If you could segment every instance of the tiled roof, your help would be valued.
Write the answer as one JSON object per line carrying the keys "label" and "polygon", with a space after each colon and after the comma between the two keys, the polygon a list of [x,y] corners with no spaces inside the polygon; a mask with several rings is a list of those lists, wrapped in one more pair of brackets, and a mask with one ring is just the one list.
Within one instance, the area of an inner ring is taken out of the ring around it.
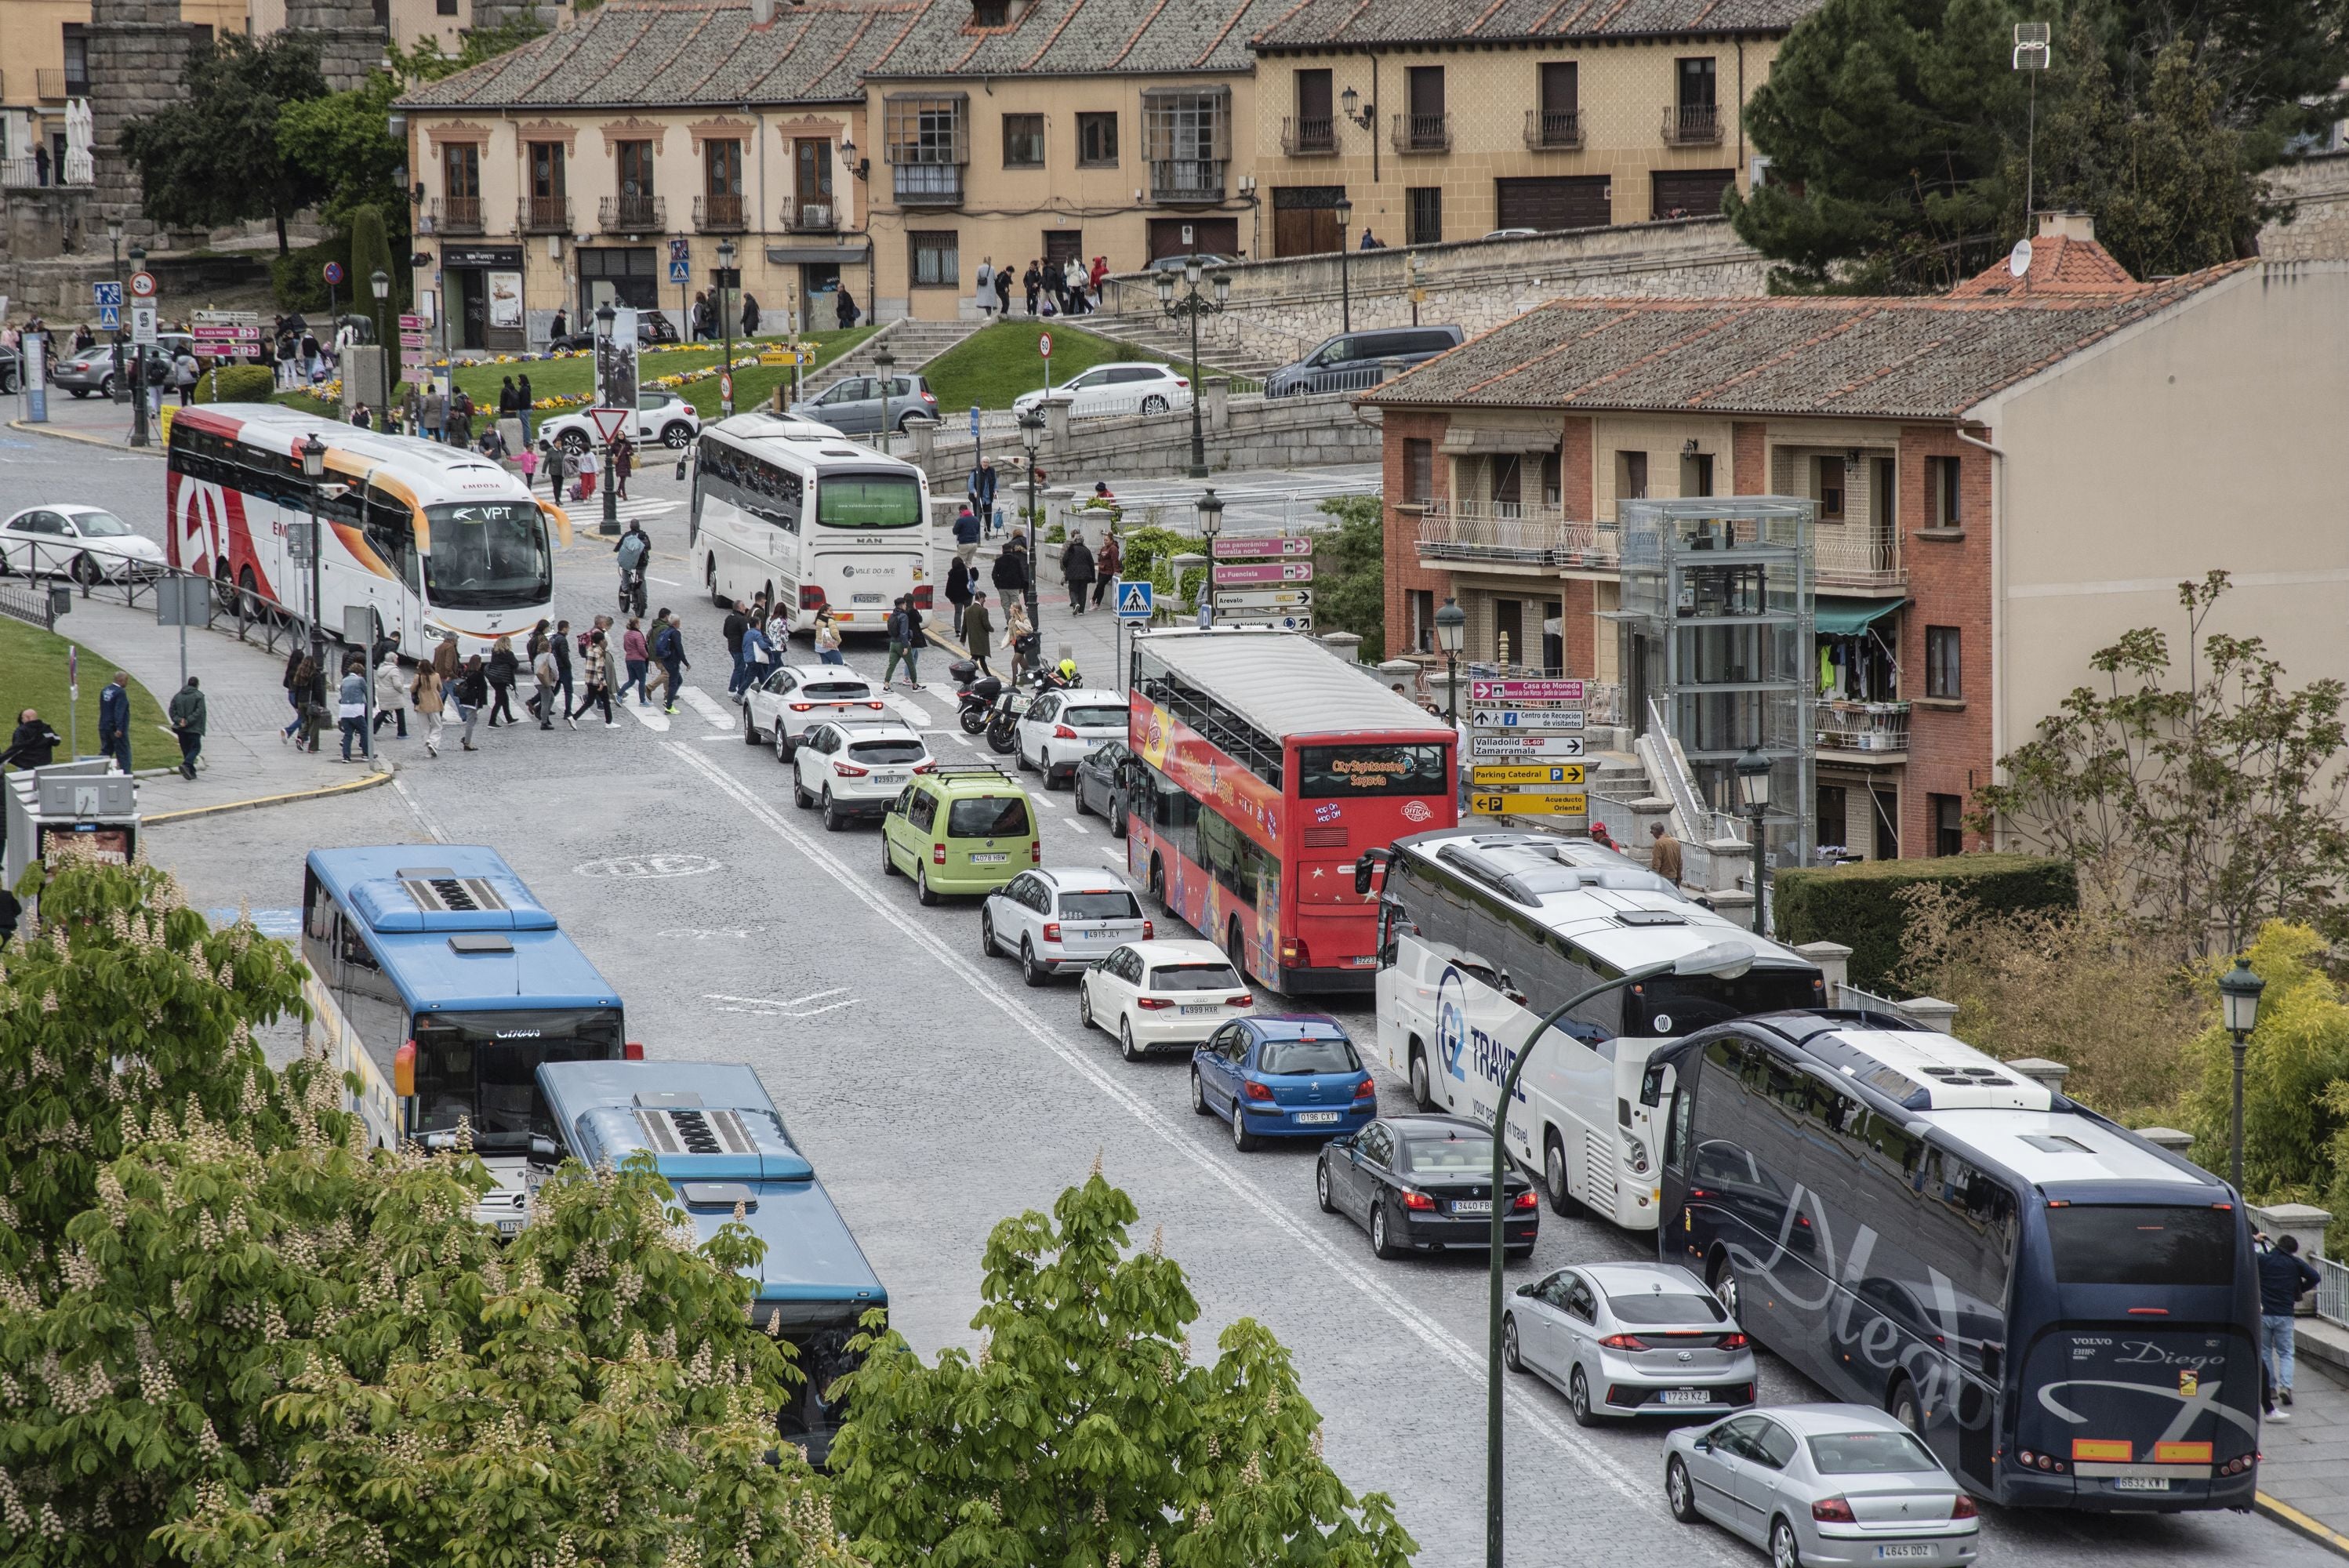
{"label": "tiled roof", "polygon": [[2033,242],[2028,271],[2019,279],[2003,260],[1952,289],[1952,298],[2013,298],[2137,293],[2149,286],[2136,280],[2099,243],[2065,235],[2043,235]]}
{"label": "tiled roof", "polygon": [[1565,299],[1537,307],[1364,395],[1368,404],[1951,419],[1993,394],[2251,264],[2238,263],[2124,292],[1927,299],[1784,297],[1675,301]]}
{"label": "tiled roof", "polygon": [[568,24],[485,63],[416,89],[403,102],[417,108],[497,108],[673,107],[809,103],[862,99],[864,75],[937,0],[779,0],[773,24],[754,30],[747,0],[688,5],[666,0],[609,0]]}
{"label": "tiled roof", "polygon": [[1101,73],[1247,73],[1254,67],[1247,46],[1251,34],[1280,15],[1296,0],[1011,0],[1009,26],[988,28],[974,26],[971,0],[930,0],[904,42],[871,69],[874,77],[1084,75]]}
{"label": "tiled roof", "polygon": [[1288,0],[1284,10],[1253,40],[1258,48],[1297,48],[1416,43],[1474,43],[1785,31],[1818,6],[1820,0]]}

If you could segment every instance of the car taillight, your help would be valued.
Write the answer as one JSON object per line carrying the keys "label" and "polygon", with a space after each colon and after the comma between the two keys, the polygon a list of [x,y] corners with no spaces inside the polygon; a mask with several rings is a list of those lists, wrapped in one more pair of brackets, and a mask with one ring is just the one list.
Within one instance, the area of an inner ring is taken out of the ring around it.
{"label": "car taillight", "polygon": [[1154,997],[1137,997],[1137,1005],[1146,1010],[1164,1010],[1176,1005],[1169,999]]}
{"label": "car taillight", "polygon": [[1357,1099],[1368,1098],[1375,1098],[1377,1091],[1374,1080],[1366,1075],[1357,1085],[1353,1092],[1353,1098]]}
{"label": "car taillight", "polygon": [[791,711],[803,713],[812,711],[814,704],[807,702],[796,702],[789,705]]}
{"label": "car taillight", "polygon": [[860,778],[868,776],[869,769],[842,761],[834,761],[832,765],[833,771],[840,776],[853,778]]}
{"label": "car taillight", "polygon": [[1154,926],[1152,921],[1145,919],[1143,923],[1143,939],[1146,941],[1154,939]]}
{"label": "car taillight", "polygon": [[1973,1498],[1960,1492],[1953,1502],[1951,1518],[1954,1519],[1973,1519],[1978,1517],[1978,1509]]}
{"label": "car taillight", "polygon": [[799,603],[801,608],[810,610],[820,608],[826,603],[826,596],[823,588],[812,583],[803,583],[799,590]]}
{"label": "car taillight", "polygon": [[1839,1496],[1816,1501],[1811,1507],[1813,1520],[1823,1522],[1857,1523],[1856,1518],[1849,1503],[1845,1498]]}
{"label": "car taillight", "polygon": [[1512,1209],[1530,1211],[1537,1207],[1537,1194],[1529,1189],[1517,1194],[1511,1205]]}
{"label": "car taillight", "polygon": [[1259,1082],[1250,1081],[1244,1084],[1244,1093],[1247,1099],[1261,1101],[1271,1101],[1274,1097],[1268,1087]]}
{"label": "car taillight", "polygon": [[1232,1006],[1252,1006],[1254,996],[1250,994],[1231,996],[1226,999],[1226,1005]]}
{"label": "car taillight", "polygon": [[1047,943],[1057,944],[1062,941],[1061,927],[1059,923],[1047,923],[1042,929],[1042,940]]}
{"label": "car taillight", "polygon": [[1072,727],[1066,724],[1057,724],[1053,732],[1053,738],[1073,739],[1077,738],[1076,733]]}
{"label": "car taillight", "polygon": [[642,1060],[646,1057],[642,1042],[630,1040],[624,1044],[624,1060]]}
{"label": "car taillight", "polygon": [[1040,864],[1040,840],[1031,840],[1030,849],[1031,858],[1031,863]]}
{"label": "car taillight", "polygon": [[1424,1192],[1414,1191],[1405,1191],[1402,1195],[1403,1205],[1408,1209],[1417,1211],[1433,1211],[1435,1207],[1435,1201]]}
{"label": "car taillight", "polygon": [[1724,1335],[1718,1342],[1718,1347],[1726,1350],[1740,1350],[1747,1348],[1750,1343],[1747,1336],[1741,1332]]}
{"label": "car taillight", "polygon": [[393,1073],[395,1095],[402,1099],[415,1096],[417,1048],[416,1042],[411,1038],[396,1048]]}
{"label": "car taillight", "polygon": [[935,843],[933,847],[932,860],[934,864],[944,865],[946,861],[946,849],[942,843]]}
{"label": "car taillight", "polygon": [[1651,1347],[1644,1340],[1635,1335],[1626,1334],[1617,1334],[1603,1337],[1599,1342],[1600,1346],[1629,1351],[1643,1351]]}
{"label": "car taillight", "polygon": [[[870,700],[862,705],[869,709],[875,710],[883,710],[885,707],[884,701],[876,700]],[[844,704],[841,706],[854,706],[852,705]]]}
{"label": "car taillight", "polygon": [[912,596],[914,606],[917,609],[926,611],[933,608],[933,585],[926,583],[915,586]]}
{"label": "car taillight", "polygon": [[916,764],[913,767],[912,771],[918,774],[929,773],[935,771],[936,765],[933,759]]}

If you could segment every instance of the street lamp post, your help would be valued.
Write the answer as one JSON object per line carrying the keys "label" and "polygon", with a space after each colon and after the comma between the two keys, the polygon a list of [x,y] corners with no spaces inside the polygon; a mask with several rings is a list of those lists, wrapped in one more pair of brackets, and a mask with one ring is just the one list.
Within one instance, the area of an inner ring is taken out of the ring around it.
{"label": "street lamp post", "polygon": [[1456,692],[1458,658],[1464,643],[1465,614],[1454,598],[1448,597],[1434,615],[1436,639],[1446,658],[1447,678],[1447,721],[1456,727],[1458,722]]}
{"label": "street lamp post", "polygon": [[310,698],[314,709],[308,728],[315,748],[317,735],[317,713],[324,711],[326,686],[324,635],[321,616],[321,532],[318,517],[318,500],[328,447],[320,436],[314,432],[298,448],[308,496],[309,518],[307,542],[308,554],[310,645],[314,676]]}
{"label": "street lamp post", "polygon": [[1710,944],[1674,960],[1644,966],[1578,993],[1541,1018],[1513,1055],[1499,1092],[1493,1138],[1492,1185],[1490,1189],[1487,1412],[1487,1568],[1503,1568],[1503,1439],[1504,1234],[1507,1109],[1537,1041],[1577,1008],[1599,995],[1661,975],[1736,977],[1749,969],[1755,953],[1746,943],[1731,941]]}
{"label": "street lamp post", "polygon": [[1226,307],[1231,284],[1228,273],[1218,273],[1212,280],[1213,300],[1202,295],[1199,289],[1205,269],[1195,254],[1188,258],[1182,269],[1187,291],[1178,298],[1173,273],[1163,271],[1156,274],[1155,286],[1163,314],[1170,320],[1188,320],[1191,342],[1192,400],[1192,461],[1189,478],[1206,479],[1209,471],[1206,461],[1200,397],[1203,386],[1199,359],[1199,320],[1204,314],[1221,314]]}
{"label": "street lamp post", "polygon": [[1027,458],[1028,502],[1027,506],[1028,561],[1028,584],[1024,593],[1031,626],[1036,626],[1040,607],[1036,584],[1038,490],[1037,461],[1046,421],[1036,408],[1032,407],[1019,421],[1021,442]]}
{"label": "street lamp post", "polygon": [[881,449],[885,455],[890,449],[891,425],[889,403],[891,379],[895,361],[894,355],[885,346],[877,350],[874,357],[874,362],[879,379],[881,403],[880,437]]}
{"label": "street lamp post", "polygon": [[1350,306],[1349,241],[1352,206],[1350,200],[1341,193],[1335,206],[1340,227],[1340,247],[1341,290],[1341,331],[1350,332]]}
{"label": "street lamp post", "polygon": [[730,417],[735,412],[731,392],[732,378],[731,332],[733,322],[730,291],[738,283],[734,271],[737,252],[731,239],[720,241],[716,249],[719,269],[718,285],[719,296],[719,312],[720,318],[723,358],[720,370],[721,416]]}
{"label": "street lamp post", "polygon": [[[615,484],[617,430],[616,423],[605,441],[605,468],[601,517],[598,531],[601,536],[616,536],[621,532],[616,514],[616,496]],[[595,312],[595,330],[598,344],[598,368],[608,375],[611,365],[617,312],[608,297]]]}
{"label": "street lamp post", "polygon": [[1215,548],[1219,532],[1226,502],[1209,487],[1196,501],[1198,522],[1207,558],[1206,593],[1208,629],[1212,629],[1215,623],[1216,582]]}
{"label": "street lamp post", "polygon": [[2247,1038],[2255,1026],[2264,980],[2250,968],[2247,958],[2238,956],[2234,967],[2219,979],[2225,1025],[2232,1037],[2231,1183],[2240,1198],[2243,1181],[2243,1092]]}
{"label": "street lamp post", "polygon": [[[147,345],[133,344],[133,361],[134,370],[130,378],[134,405],[134,413],[129,444],[135,449],[149,446],[150,421],[147,393]],[[147,254],[143,247],[134,244],[128,253],[134,268],[142,266]]]}
{"label": "street lamp post", "polygon": [[[395,381],[391,372],[393,349],[388,338],[386,311],[392,280],[385,270],[378,269],[370,274],[369,284],[374,298],[378,356],[381,363],[380,380],[381,397],[377,414],[378,428],[390,429],[390,407]],[[525,429],[529,422],[525,415]]]}
{"label": "street lamp post", "polygon": [[1765,935],[1766,869],[1764,821],[1771,793],[1771,762],[1757,748],[1749,748],[1734,766],[1741,798],[1749,816],[1754,864],[1754,911],[1752,929],[1757,936]]}

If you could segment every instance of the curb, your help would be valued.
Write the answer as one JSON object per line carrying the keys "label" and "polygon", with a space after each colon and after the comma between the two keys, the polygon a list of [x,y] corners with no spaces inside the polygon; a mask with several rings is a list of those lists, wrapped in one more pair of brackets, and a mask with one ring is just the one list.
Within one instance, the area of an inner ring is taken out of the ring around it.
{"label": "curb", "polygon": [[393,772],[382,771],[356,779],[309,789],[142,816],[141,826],[189,820],[222,814],[343,795],[381,786],[393,780]]}
{"label": "curb", "polygon": [[8,428],[27,433],[70,440],[116,451],[145,456],[161,456],[159,448],[137,449],[108,438],[20,419],[8,420]]}
{"label": "curb", "polygon": [[2344,1557],[2349,1557],[2349,1536],[2331,1528],[2304,1512],[2263,1492],[2256,1492],[2253,1506],[2256,1511],[2272,1520],[2295,1533]]}

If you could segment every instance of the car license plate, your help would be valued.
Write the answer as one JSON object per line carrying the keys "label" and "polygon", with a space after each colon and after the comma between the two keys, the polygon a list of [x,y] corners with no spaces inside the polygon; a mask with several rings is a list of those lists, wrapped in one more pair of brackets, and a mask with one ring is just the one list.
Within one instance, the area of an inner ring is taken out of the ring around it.
{"label": "car license plate", "polygon": [[907,776],[905,770],[881,769],[874,772],[872,778],[875,783],[895,783],[903,781]]}
{"label": "car license plate", "polygon": [[2170,1489],[2170,1480],[2165,1477],[2124,1476],[2114,1478],[2112,1484],[2115,1491],[2135,1492],[2168,1492]]}
{"label": "car license plate", "polygon": [[1333,1110],[1300,1112],[1297,1114],[1297,1120],[1302,1124],[1312,1125],[1330,1124],[1337,1122],[1340,1119],[1340,1112]]}
{"label": "car license plate", "polygon": [[1348,961],[1353,967],[1369,967],[1375,966],[1378,961],[1376,955],[1356,955]]}
{"label": "car license plate", "polygon": [[1490,1201],[1456,1201],[1452,1205],[1452,1212],[1456,1214],[1488,1214],[1492,1212]]}
{"label": "car license plate", "polygon": [[520,1217],[499,1219],[496,1222],[498,1233],[502,1236],[518,1235],[523,1222]]}
{"label": "car license plate", "polygon": [[1661,1392],[1660,1403],[1670,1406],[1704,1405],[1712,1402],[1712,1398],[1708,1390],[1698,1388],[1671,1388]]}
{"label": "car license plate", "polygon": [[989,864],[1005,862],[1008,859],[1008,852],[972,852],[968,858],[972,864]]}
{"label": "car license plate", "polygon": [[1923,1559],[1938,1556],[1942,1549],[1937,1544],[1929,1542],[1878,1545],[1877,1554],[1878,1560]]}
{"label": "car license plate", "polygon": [[1180,1016],[1201,1016],[1216,1014],[1222,1010],[1220,1005],[1210,1004],[1206,1005],[1182,1005],[1179,1009]]}

